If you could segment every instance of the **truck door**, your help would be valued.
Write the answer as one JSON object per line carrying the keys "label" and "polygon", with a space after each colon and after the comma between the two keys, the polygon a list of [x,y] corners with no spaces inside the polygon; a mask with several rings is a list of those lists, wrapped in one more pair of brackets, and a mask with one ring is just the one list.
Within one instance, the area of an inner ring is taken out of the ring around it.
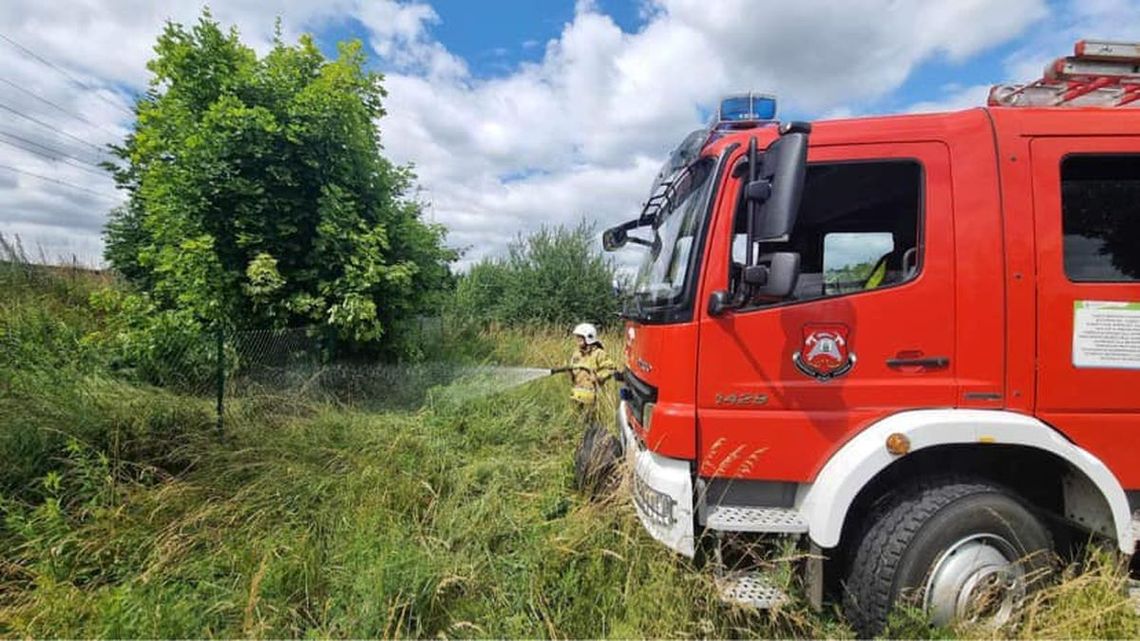
{"label": "truck door", "polygon": [[[855,432],[875,419],[903,409],[955,406],[955,302],[954,239],[949,152],[941,143],[901,143],[812,148],[799,219],[789,243],[760,249],[794,251],[801,254],[801,274],[792,300],[773,304],[756,303],[713,317],[701,311],[697,385],[700,475],[792,481],[810,481],[825,458]],[[710,260],[705,281],[723,288],[737,275],[746,250],[743,217],[718,216],[716,242],[735,240],[731,259]]]}
{"label": "truck door", "polygon": [[1037,347],[1036,409],[1037,415],[1101,459],[1128,489],[1140,488],[1140,291],[1140,137],[1040,138],[1030,142],[1034,196],[1034,219],[1037,253]]}

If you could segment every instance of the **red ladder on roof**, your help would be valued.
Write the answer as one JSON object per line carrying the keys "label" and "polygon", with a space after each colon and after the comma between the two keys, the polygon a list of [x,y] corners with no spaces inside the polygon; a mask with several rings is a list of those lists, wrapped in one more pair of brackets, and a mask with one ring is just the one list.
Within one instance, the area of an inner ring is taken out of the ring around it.
{"label": "red ladder on roof", "polygon": [[987,102],[989,106],[1024,107],[1058,106],[1073,107],[1140,107],[1140,43],[1082,40],[1076,43],[1073,56],[1058,59],[1046,68],[1042,79],[1028,84],[1005,84],[992,87]]}

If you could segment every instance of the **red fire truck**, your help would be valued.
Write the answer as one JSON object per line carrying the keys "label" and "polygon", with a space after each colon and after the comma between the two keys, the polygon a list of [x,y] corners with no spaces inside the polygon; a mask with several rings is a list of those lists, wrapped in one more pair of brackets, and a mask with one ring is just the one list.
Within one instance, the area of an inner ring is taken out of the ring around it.
{"label": "red fire truck", "polygon": [[755,95],[729,104],[679,167],[668,167],[640,217],[604,233],[607,251],[634,241],[646,252],[626,304],[626,369],[618,418],[627,458],[633,460],[633,503],[648,533],[680,554],[720,560],[719,582],[725,599],[764,608],[788,598],[766,575],[762,562],[735,566],[723,556],[789,539],[809,551],[802,573],[806,595],[817,604],[825,595],[842,600],[851,625],[863,636],[881,631],[892,608],[909,598],[942,624],[968,619],[998,624],[1008,621],[1055,549],[1093,539],[1111,541],[1126,556],[1134,552],[1133,514],[1140,506],[1140,110],[1140,45],[1083,41],[1034,84],[993,87],[987,107],[956,112],[782,124],[756,116]]}

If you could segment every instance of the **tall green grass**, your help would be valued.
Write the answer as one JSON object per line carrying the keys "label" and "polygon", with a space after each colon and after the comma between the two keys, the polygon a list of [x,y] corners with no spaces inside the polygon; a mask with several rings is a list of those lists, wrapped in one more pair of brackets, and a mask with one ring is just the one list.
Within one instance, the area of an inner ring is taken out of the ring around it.
{"label": "tall green grass", "polygon": [[4,502],[6,559],[0,616],[7,634],[74,637],[195,636],[427,636],[559,637],[787,634],[795,628],[770,628],[767,620],[720,607],[705,576],[646,538],[624,502],[586,503],[570,489],[570,460],[578,429],[563,403],[563,383],[550,380],[502,394],[418,413],[367,415],[328,409],[273,425],[241,425],[224,444],[204,438],[193,444],[195,463],[176,476],[140,464],[119,469],[99,450],[74,439],[57,467],[43,478],[42,499]]}
{"label": "tall green grass", "polygon": [[[481,396],[426,394],[423,408],[372,413],[330,402],[246,402],[217,440],[209,401],[124,382],[108,374],[98,347],[83,339],[102,322],[85,308],[86,295],[107,283],[84,276],[69,284],[46,284],[13,271],[0,276],[9,295],[0,304],[0,331],[6,358],[0,364],[0,456],[0,635],[30,637],[759,637],[843,637],[851,635],[830,609],[815,615],[798,600],[775,612],[755,613],[722,605],[716,597],[710,571],[676,556],[646,536],[620,491],[593,503],[572,490],[572,454],[581,430],[566,398],[566,381],[556,376]],[[999,635],[1043,637],[1135,637],[1138,623],[1120,589],[1125,576],[1107,555],[1034,600],[1025,621]],[[539,366],[561,364],[573,346],[562,330],[484,333],[465,339],[470,359]],[[923,637],[931,631],[919,619],[900,623],[898,634]],[[993,632],[962,630],[945,634],[991,637]]]}
{"label": "tall green grass", "polygon": [[[490,395],[457,401],[447,394],[432,395],[430,406],[414,411],[368,413],[320,403],[257,405],[228,424],[225,441],[215,439],[209,401],[122,382],[107,374],[102,353],[84,338],[100,327],[84,301],[102,282],[75,281],[62,290],[45,288],[36,279],[12,270],[3,285],[15,294],[0,311],[6,358],[0,368],[3,472],[0,583],[0,634],[7,636],[125,637],[248,636],[527,636],[736,635],[767,628],[769,619],[723,608],[715,601],[708,578],[645,537],[625,502],[588,503],[571,490],[571,456],[581,429],[567,402],[565,380],[551,378]],[[506,332],[478,338],[486,360],[545,366],[563,363],[573,344],[561,331],[536,331],[524,336]]]}

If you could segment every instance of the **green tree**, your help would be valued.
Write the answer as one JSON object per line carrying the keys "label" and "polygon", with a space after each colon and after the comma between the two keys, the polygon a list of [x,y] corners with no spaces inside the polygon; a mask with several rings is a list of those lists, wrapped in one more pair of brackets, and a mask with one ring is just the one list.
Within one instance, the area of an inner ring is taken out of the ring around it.
{"label": "green tree", "polygon": [[475,264],[459,280],[455,290],[454,311],[462,320],[483,325],[494,323],[509,325],[538,324],[571,324],[582,320],[604,324],[615,320],[619,302],[612,292],[612,285],[616,272],[612,259],[602,254],[592,226],[584,221],[573,228],[545,226],[529,236],[519,236],[510,244],[507,257],[487,258]]}
{"label": "green tree", "polygon": [[340,43],[336,59],[326,59],[307,35],[288,46],[278,36],[271,51],[261,58],[241,42],[236,28],[224,32],[207,11],[191,29],[169,22],[157,41],[148,91],[137,103],[137,123],[123,145],[114,149],[120,163],[112,168],[118,185],[129,194],[129,203],[113,212],[105,233],[107,261],[136,284],[156,313],[175,312],[203,324],[222,322],[244,327],[276,327],[320,323],[333,329],[345,345],[398,350],[402,322],[436,305],[451,279],[449,265],[458,255],[443,245],[444,229],[422,221],[420,205],[408,197],[414,181],[410,168],[394,166],[382,156],[377,121],[383,115],[381,75],[367,71],[360,42]]}

